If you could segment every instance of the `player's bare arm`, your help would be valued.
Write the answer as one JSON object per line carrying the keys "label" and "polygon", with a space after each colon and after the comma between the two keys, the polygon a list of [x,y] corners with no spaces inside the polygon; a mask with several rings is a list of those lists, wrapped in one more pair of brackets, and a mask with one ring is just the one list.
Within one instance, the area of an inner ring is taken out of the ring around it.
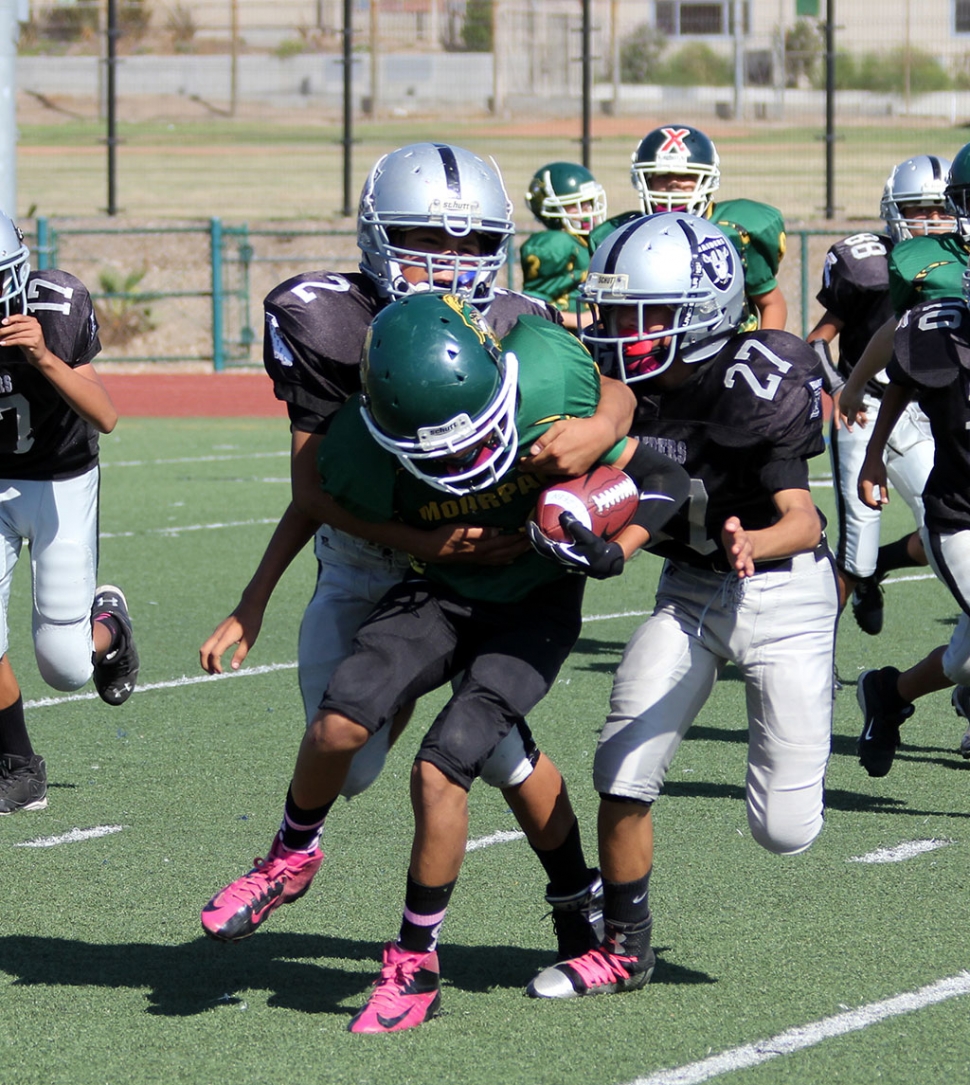
{"label": "player's bare arm", "polygon": [[25,314],[12,314],[0,320],[0,347],[19,347],[26,360],[35,368],[42,373],[73,410],[102,433],[111,433],[117,422],[119,416],[93,365],[87,364],[72,368],[48,349],[40,323],[35,317]]}
{"label": "player's bare arm", "polygon": [[839,401],[840,415],[849,429],[857,422],[864,428],[866,424],[866,414],[864,406],[864,395],[866,383],[877,375],[891,360],[893,349],[893,338],[898,320],[894,317],[888,320],[873,336],[843,387]]}
{"label": "player's bare arm", "polygon": [[593,416],[586,418],[575,418],[554,423],[530,449],[530,456],[523,459],[522,467],[544,475],[578,476],[585,473],[611,448],[630,431],[636,404],[636,396],[624,382],[601,376],[600,401]]}
{"label": "player's bare arm", "polygon": [[231,614],[221,621],[200,649],[200,663],[203,670],[210,674],[222,674],[222,655],[233,646],[237,646],[230,660],[231,670],[238,670],[258,638],[266,606],[282,575],[313,535],[319,523],[303,515],[291,502],[282,516],[252,577]]}
{"label": "player's bare arm", "polygon": [[787,321],[788,309],[786,300],[780,287],[776,287],[763,294],[750,296],[751,301],[758,313],[760,328],[784,330]]}
{"label": "player's bare arm", "polygon": [[781,517],[769,527],[752,531],[745,530],[737,517],[728,517],[722,529],[722,542],[727,556],[740,579],[754,575],[756,562],[779,559],[814,549],[821,540],[822,529],[820,520],[809,491],[800,489],[791,489],[776,492],[772,499]]}
{"label": "player's bare arm", "polygon": [[911,393],[900,385],[890,383],[885,391],[878,416],[867,446],[857,485],[858,498],[870,508],[879,509],[890,501],[884,456],[885,448],[893,428],[901,416],[911,397]]}

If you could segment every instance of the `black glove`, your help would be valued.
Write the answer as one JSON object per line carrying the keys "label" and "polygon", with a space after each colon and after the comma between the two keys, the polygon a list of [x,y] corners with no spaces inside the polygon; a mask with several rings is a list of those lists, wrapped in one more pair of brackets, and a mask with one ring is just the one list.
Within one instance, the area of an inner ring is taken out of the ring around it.
{"label": "black glove", "polygon": [[585,527],[570,513],[565,511],[560,514],[559,521],[563,531],[574,541],[570,543],[553,541],[543,534],[533,520],[528,523],[527,531],[533,547],[542,555],[558,562],[566,567],[568,571],[587,575],[597,579],[605,579],[622,573],[625,559],[622,548],[616,542],[607,542]]}

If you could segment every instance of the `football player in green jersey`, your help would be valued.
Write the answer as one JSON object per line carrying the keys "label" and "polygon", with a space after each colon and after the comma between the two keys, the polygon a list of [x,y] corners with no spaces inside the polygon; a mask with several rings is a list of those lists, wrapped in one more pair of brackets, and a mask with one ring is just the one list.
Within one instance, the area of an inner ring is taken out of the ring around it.
{"label": "football player in green jersey", "polygon": [[[661,211],[681,211],[711,220],[729,238],[741,257],[745,281],[745,292],[749,305],[754,311],[743,331],[756,327],[783,330],[787,319],[787,304],[776,277],[786,244],[784,220],[779,210],[762,202],[745,199],[735,199],[714,203],[713,197],[720,184],[719,158],[714,144],[705,133],[689,125],[667,125],[648,132],[632,155],[631,180],[640,198],[642,215]],[[590,235],[591,251],[615,229],[638,215],[636,211],[610,218]]]}
{"label": "football player in green jersey", "polygon": [[[466,845],[468,790],[504,737],[517,731],[534,762],[522,778],[503,789],[549,879],[548,899],[554,907],[568,898],[573,908],[557,912],[562,935],[593,945],[599,876],[585,864],[577,822],[557,768],[536,749],[524,717],[551,688],[580,631],[585,574],[604,577],[621,573],[627,551],[588,532],[567,549],[545,555],[531,551],[524,531],[542,485],[531,458],[537,442],[559,419],[592,417],[600,397],[600,375],[588,352],[571,333],[542,318],[524,314],[500,344],[477,309],[459,296],[424,293],[399,298],[376,314],[364,345],[360,393],[343,404],[317,451],[322,489],[352,515],[376,524],[393,521],[417,538],[444,523],[475,525],[522,541],[503,561],[464,565],[428,563],[389,588],[355,635],[353,652],[338,665],[301,743],[279,831],[268,858],[213,898],[204,914],[220,922],[205,929],[225,941],[250,935],[277,906],[303,896],[322,861],[320,835],[357,751],[394,719],[401,706],[454,680],[454,691],[423,739],[410,777],[415,826],[400,935],[384,947],[382,971],[366,1004],[350,1023],[350,1031],[376,1033],[413,1028],[435,1014],[440,1000],[437,937],[460,869]],[[640,487],[640,505],[631,532],[637,541],[658,531],[687,497],[690,479],[674,461],[626,437],[601,443],[601,459],[621,466]]]}
{"label": "football player in green jersey", "polygon": [[558,160],[541,167],[532,178],[525,199],[534,216],[546,228],[529,236],[520,248],[520,259],[523,276],[523,292],[547,301],[562,313],[564,325],[574,330],[579,326],[578,292],[589,264],[589,233],[606,220],[607,202],[604,188],[584,166]]}

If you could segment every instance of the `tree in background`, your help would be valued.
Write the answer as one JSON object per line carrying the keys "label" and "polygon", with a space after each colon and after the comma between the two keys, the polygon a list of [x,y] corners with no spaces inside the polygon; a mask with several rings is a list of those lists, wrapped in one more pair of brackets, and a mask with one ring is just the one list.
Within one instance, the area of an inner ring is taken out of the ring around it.
{"label": "tree in background", "polygon": [[824,47],[823,38],[817,26],[807,19],[798,19],[794,26],[785,31],[785,68],[786,86],[793,87],[810,85],[816,80]]}
{"label": "tree in background", "polygon": [[492,0],[468,0],[462,32],[462,38],[465,50],[471,52],[491,52],[493,45]]}
{"label": "tree in background", "polygon": [[667,43],[664,35],[649,24],[644,23],[639,25],[620,45],[620,78],[622,83],[641,84],[657,82],[656,75],[660,66],[660,57]]}

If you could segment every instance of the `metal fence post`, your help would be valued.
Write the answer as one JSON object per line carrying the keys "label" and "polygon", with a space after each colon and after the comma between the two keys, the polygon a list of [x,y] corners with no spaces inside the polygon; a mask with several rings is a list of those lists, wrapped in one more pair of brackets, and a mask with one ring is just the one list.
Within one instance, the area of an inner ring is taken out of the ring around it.
{"label": "metal fence post", "polygon": [[213,367],[216,372],[224,370],[223,315],[223,295],[222,226],[221,219],[215,217],[210,220],[210,251],[212,294],[212,346]]}
{"label": "metal fence post", "polygon": [[36,221],[36,229],[37,239],[36,246],[37,270],[46,270],[52,266],[50,255],[50,235],[49,222],[46,217],[38,217]]}

